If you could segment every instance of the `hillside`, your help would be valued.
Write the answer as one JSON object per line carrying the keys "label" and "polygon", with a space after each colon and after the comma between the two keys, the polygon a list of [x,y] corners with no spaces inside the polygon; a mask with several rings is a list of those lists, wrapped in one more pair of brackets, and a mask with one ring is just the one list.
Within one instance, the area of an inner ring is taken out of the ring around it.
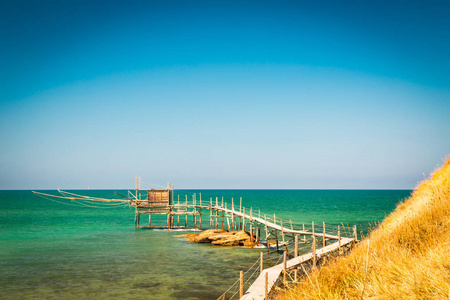
{"label": "hillside", "polygon": [[446,163],[432,174],[430,178],[420,183],[410,197],[401,203],[397,207],[371,234],[356,247],[349,256],[340,258],[305,278],[287,292],[276,295],[276,299],[450,299],[450,158]]}

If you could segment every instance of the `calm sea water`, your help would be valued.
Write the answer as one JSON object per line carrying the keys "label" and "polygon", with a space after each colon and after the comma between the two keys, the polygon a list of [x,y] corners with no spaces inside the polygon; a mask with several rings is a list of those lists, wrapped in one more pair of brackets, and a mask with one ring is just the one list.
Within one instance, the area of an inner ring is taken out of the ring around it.
{"label": "calm sea water", "polygon": [[[54,202],[36,196],[29,191],[0,191],[0,299],[80,298],[185,299],[215,299],[237,279],[240,271],[249,267],[258,257],[261,250],[219,247],[208,244],[193,244],[178,235],[183,232],[141,228],[134,231],[134,210],[127,207],[82,207]],[[202,199],[205,203],[212,197],[223,197],[230,207],[232,196],[238,204],[239,197],[243,197],[243,206],[270,214],[299,223],[326,222],[331,230],[341,224],[358,225],[359,231],[366,232],[370,223],[381,220],[395,208],[396,204],[410,195],[411,191],[402,190],[190,190],[178,190],[175,195],[184,199],[185,195],[202,194]],[[102,197],[114,197],[113,191],[75,191],[84,194]],[[162,216],[152,218],[152,226],[165,225],[166,218]],[[208,213],[205,212],[204,227],[208,224]],[[143,218],[140,224],[147,225],[148,219]],[[301,251],[307,252],[310,246],[306,245]],[[193,224],[190,216],[188,224]]]}

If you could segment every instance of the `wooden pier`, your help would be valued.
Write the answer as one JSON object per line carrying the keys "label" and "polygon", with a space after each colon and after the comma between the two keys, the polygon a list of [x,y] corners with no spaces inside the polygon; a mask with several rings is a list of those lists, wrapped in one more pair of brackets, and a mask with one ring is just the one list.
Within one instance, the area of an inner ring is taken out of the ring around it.
{"label": "wooden pier", "polygon": [[[255,244],[261,244],[264,237],[268,254],[271,246],[276,246],[276,250],[284,253],[284,262],[263,270],[262,257],[260,274],[244,294],[243,275],[241,271],[240,298],[246,300],[255,299],[267,299],[267,295],[283,273],[283,284],[286,284],[286,275],[289,270],[295,269],[295,279],[297,275],[297,268],[308,262],[314,267],[320,257],[325,256],[350,246],[357,242],[356,226],[353,227],[353,238],[341,237],[340,225],[337,229],[337,235],[326,231],[325,223],[321,224],[323,228],[322,232],[317,231],[313,221],[311,226],[303,224],[293,224],[291,220],[278,219],[275,214],[270,215],[255,211],[252,207],[249,209],[242,206],[242,198],[239,199],[239,206],[235,207],[234,199],[231,197],[231,208],[227,207],[228,203],[219,197],[211,198],[207,201],[202,201],[202,196],[194,193],[190,198],[186,195],[181,200],[179,194],[175,200],[174,187],[169,183],[166,189],[141,189],[141,181],[136,178],[136,184],[135,193],[128,191],[127,196],[115,193],[123,199],[112,199],[84,196],[57,190],[62,196],[35,192],[34,193],[47,198],[52,197],[60,199],[66,199],[80,203],[84,201],[117,202],[127,204],[135,209],[135,230],[139,229],[142,215],[148,215],[148,227],[152,227],[152,215],[167,215],[167,229],[182,228],[188,228],[188,216],[192,216],[192,228],[201,230],[203,226],[203,210],[209,211],[209,229],[223,229],[231,232],[241,230],[248,231]],[[298,257],[299,243],[311,243],[311,252]],[[289,252],[287,245],[293,245],[294,249]],[[218,298],[225,299],[226,292]],[[331,244],[327,246],[328,241],[336,241]],[[319,241],[322,247],[317,249]]]}

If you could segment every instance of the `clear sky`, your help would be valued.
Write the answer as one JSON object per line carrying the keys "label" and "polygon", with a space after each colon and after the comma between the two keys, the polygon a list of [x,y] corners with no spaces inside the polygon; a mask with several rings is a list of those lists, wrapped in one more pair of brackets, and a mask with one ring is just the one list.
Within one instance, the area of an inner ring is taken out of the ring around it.
{"label": "clear sky", "polygon": [[147,187],[152,183],[164,185],[169,181],[179,188],[412,188],[440,163],[450,150],[450,1],[113,1],[40,1],[0,0],[0,189],[134,188],[135,175],[141,176]]}

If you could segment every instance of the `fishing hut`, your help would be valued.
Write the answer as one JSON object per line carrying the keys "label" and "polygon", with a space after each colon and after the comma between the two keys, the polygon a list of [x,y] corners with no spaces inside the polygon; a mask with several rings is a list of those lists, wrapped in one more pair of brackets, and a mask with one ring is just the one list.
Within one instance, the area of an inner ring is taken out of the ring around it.
{"label": "fishing hut", "polygon": [[167,189],[141,189],[141,182],[140,177],[136,181],[135,195],[130,201],[130,206],[135,208],[135,230],[140,227],[140,223],[141,215],[148,215],[148,223],[151,228],[152,224],[152,215],[167,215],[167,224],[169,229],[176,227],[180,227],[180,216],[184,218],[184,227],[187,227],[188,215],[193,215],[193,220],[194,228],[197,229],[197,219],[200,219],[200,230],[202,226],[201,217],[201,208],[196,206],[196,199],[194,195],[192,204],[188,204],[188,200],[186,195],[185,203],[180,203],[179,195],[176,204],[174,200],[174,186],[169,183],[167,185]]}

